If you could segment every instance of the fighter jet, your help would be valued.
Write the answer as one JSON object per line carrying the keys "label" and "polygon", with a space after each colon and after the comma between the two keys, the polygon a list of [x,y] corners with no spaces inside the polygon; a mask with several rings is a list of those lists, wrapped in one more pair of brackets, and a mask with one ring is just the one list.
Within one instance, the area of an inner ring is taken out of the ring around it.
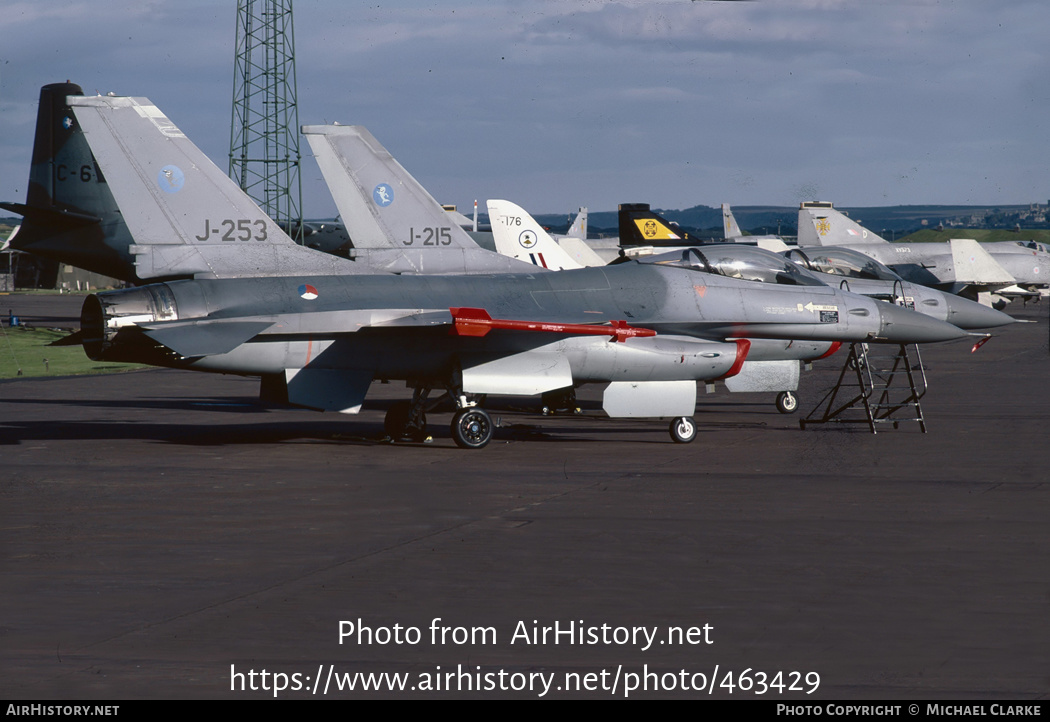
{"label": "fighter jet", "polygon": [[[374,215],[380,212],[366,190],[374,184],[387,181],[389,185],[414,189],[411,197],[419,201],[414,209],[401,208],[401,214],[411,214],[415,226],[426,226],[429,222],[424,215],[428,209],[433,217],[437,205],[410,174],[369,133],[350,127],[338,131],[339,145],[326,141],[325,133],[337,133],[322,127],[305,130],[344,214],[354,209],[345,196],[358,192],[354,200]],[[836,345],[752,338],[749,358],[734,377],[726,382],[730,390],[738,392],[777,391],[777,409],[784,413],[792,413],[797,407],[796,391],[799,378],[799,362],[810,362],[835,352]],[[603,265],[602,259],[585,247],[573,254],[554,238],[522,208],[506,200],[489,200],[488,209],[496,249],[505,255],[547,270],[560,270]],[[626,207],[646,210],[645,224],[638,218],[637,229],[626,229],[621,234],[627,238],[650,225],[663,229],[668,227],[667,222],[648,211],[647,204]],[[545,408],[575,407],[572,393],[559,392],[544,394]],[[396,246],[397,234],[372,233],[376,246]],[[822,285],[822,281],[806,277],[804,272],[796,270],[794,276],[803,278],[803,284]],[[365,238],[370,231],[367,223],[357,222],[355,234]],[[795,268],[779,257],[772,256],[774,266]],[[385,168],[386,177],[368,176],[375,167]],[[996,323],[1010,322],[1008,317],[997,314]],[[710,269],[687,264],[692,269],[706,271]],[[678,238],[669,229],[663,236]],[[892,289],[882,287],[881,291],[888,296]]]}
{"label": "fighter jet", "polygon": [[[694,265],[712,273],[764,283],[795,285],[819,283],[898,305],[946,321],[967,330],[999,327],[1015,322],[1010,316],[971,300],[907,281],[886,266],[863,254],[846,248],[826,247],[793,248],[776,253],[760,247],[731,243],[709,243],[687,248],[676,249],[642,259],[646,262],[679,265]],[[622,204],[621,209],[621,234],[631,234],[650,223],[667,228],[667,221],[649,209],[647,204]],[[800,267],[785,262],[785,257]]]}
{"label": "fighter jet", "polygon": [[[191,278],[96,294],[85,300],[79,339],[93,359],[132,359],[154,365],[261,377],[265,396],[316,409],[357,413],[373,380],[405,380],[413,389],[413,402],[393,408],[386,418],[394,436],[419,436],[430,389],[445,388],[457,407],[450,429],[458,446],[480,448],[492,438],[493,423],[476,398],[485,394],[528,396],[590,382],[608,383],[603,404],[609,416],[673,418],[669,431],[676,442],[693,440],[696,382],[733,375],[748,357],[752,337],[826,342],[864,340],[915,342],[948,340],[965,334],[955,326],[827,287],[747,289],[746,282],[675,268],[638,264],[550,273],[522,264],[528,272],[435,275],[362,272],[362,265],[297,246],[148,99],[121,97],[68,98],[135,242],[131,249],[139,278],[187,275]],[[404,241],[446,240],[440,226],[430,225],[412,228]],[[372,185],[375,202],[395,207],[403,187]],[[345,126],[330,126],[323,132],[337,139],[346,135]],[[383,214],[376,219],[398,229],[400,221]]]}
{"label": "fighter jet", "polygon": [[883,263],[907,280],[999,306],[1012,298],[1046,296],[1050,291],[1050,253],[1046,247],[1035,243],[979,243],[971,239],[954,239],[944,243],[891,243],[861,226],[837,210],[829,202],[804,202],[799,207],[798,246],[836,246],[856,250]]}
{"label": "fighter jet", "polygon": [[787,246],[779,236],[771,235],[756,236],[752,235],[746,235],[737,222],[729,204],[723,203],[721,207],[723,218],[724,239],[729,242],[753,244],[768,250],[778,252],[786,250]]}
{"label": "fighter jet", "polygon": [[[437,204],[412,176],[364,129],[340,126],[338,131],[323,126],[304,129],[343,213],[356,210],[367,219],[353,222],[355,236],[373,238],[375,247],[397,248],[405,227],[426,227],[433,224],[438,215]],[[777,408],[786,413],[794,412],[798,399],[790,392],[797,388],[800,360],[807,362],[829,355],[838,348],[838,343],[792,340],[751,338],[748,359],[728,383],[734,390],[769,391],[792,390],[777,397]],[[560,270],[605,265],[587,246],[576,250],[575,258],[523,209],[507,201],[492,200],[487,204],[497,250],[512,258],[527,262],[542,270]],[[403,203],[393,221],[402,224],[400,232],[389,227],[375,232],[370,225],[371,217],[381,214],[375,198],[366,191],[376,184],[410,189],[411,207]],[[574,388],[544,392],[543,401],[545,411],[576,408]],[[376,168],[384,169],[384,176],[369,175]],[[338,137],[338,142],[329,142],[326,133]],[[775,389],[770,384],[782,386]]]}
{"label": "fighter jet", "polygon": [[[991,328],[1013,323],[1012,317],[973,301],[906,282],[872,259],[843,250],[813,255],[813,261],[798,248],[789,256],[795,263],[788,262],[783,256],[761,247],[731,243],[709,243],[701,245],[665,250],[661,253],[638,257],[640,262],[692,267],[705,272],[761,283],[790,286],[820,284],[839,288],[911,309],[969,330]],[[782,413],[792,413],[798,406],[799,361],[769,359],[747,361],[740,374],[725,380],[726,386],[731,392],[777,392],[776,407]],[[634,243],[642,242],[641,234],[646,232],[669,236],[675,233],[669,222],[649,209],[648,204],[621,204],[620,209],[620,235]],[[806,363],[824,357],[800,358]]]}

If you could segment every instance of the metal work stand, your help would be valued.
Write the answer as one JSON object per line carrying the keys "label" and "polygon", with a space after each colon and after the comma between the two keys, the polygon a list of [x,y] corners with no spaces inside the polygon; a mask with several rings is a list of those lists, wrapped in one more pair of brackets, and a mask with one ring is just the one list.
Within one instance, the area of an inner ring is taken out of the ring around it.
{"label": "metal work stand", "polygon": [[928,387],[918,346],[913,347],[914,365],[906,344],[898,344],[894,354],[879,353],[875,350],[894,349],[889,345],[873,345],[853,343],[836,383],[807,416],[799,421],[800,428],[805,429],[807,425],[831,423],[856,424],[866,423],[874,435],[879,424],[891,423],[896,430],[902,421],[918,421],[922,433],[927,433],[920,403]]}

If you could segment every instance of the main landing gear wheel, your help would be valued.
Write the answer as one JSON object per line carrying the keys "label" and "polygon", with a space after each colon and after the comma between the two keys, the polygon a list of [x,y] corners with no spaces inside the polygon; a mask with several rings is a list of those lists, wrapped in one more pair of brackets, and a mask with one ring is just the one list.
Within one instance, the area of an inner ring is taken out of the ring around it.
{"label": "main landing gear wheel", "polygon": [[411,427],[409,424],[412,404],[407,401],[398,401],[390,407],[384,419],[384,431],[393,441],[425,441],[427,436],[426,431],[426,419],[425,414],[421,414],[420,427]]}
{"label": "main landing gear wheel", "polygon": [[776,399],[775,404],[778,411],[783,414],[790,414],[795,413],[798,409],[798,398],[796,394],[791,391],[784,391],[779,393]]}
{"label": "main landing gear wheel", "polygon": [[456,444],[462,448],[476,449],[486,446],[492,438],[493,428],[492,422],[488,413],[482,409],[477,407],[459,410],[454,416],[451,425],[451,433]]}
{"label": "main landing gear wheel", "polygon": [[697,427],[695,421],[689,417],[679,417],[672,420],[669,427],[670,434],[674,442],[679,443],[687,443],[691,442],[695,439],[697,432]]}

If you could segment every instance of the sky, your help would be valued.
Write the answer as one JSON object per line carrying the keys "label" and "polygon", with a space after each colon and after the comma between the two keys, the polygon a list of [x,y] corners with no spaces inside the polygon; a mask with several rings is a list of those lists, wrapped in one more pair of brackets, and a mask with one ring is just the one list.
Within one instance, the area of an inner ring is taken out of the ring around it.
{"label": "sky", "polygon": [[[386,4],[353,0],[295,0],[294,21],[300,124],[363,124],[438,199],[468,212],[475,199],[508,198],[535,214],[612,210],[621,202],[647,202],[660,209],[701,205],[794,205],[803,200],[826,200],[853,207],[911,204],[1013,205],[1049,199],[1050,4],[1043,0],[759,0],[753,2],[549,0],[406,2]],[[225,171],[229,154],[236,0],[2,0],[0,11],[0,200],[24,202],[40,85],[69,80],[94,93],[149,97]],[[306,217],[331,217],[337,212],[313,159],[305,157],[302,174]]]}

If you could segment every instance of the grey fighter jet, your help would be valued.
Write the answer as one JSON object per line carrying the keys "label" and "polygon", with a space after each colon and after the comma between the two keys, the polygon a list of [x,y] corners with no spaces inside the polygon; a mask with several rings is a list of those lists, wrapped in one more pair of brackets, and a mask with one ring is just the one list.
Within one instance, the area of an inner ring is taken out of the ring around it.
{"label": "grey fighter jet", "polygon": [[800,205],[798,229],[798,246],[835,246],[856,250],[883,263],[907,280],[999,306],[1014,298],[1047,296],[1050,291],[1050,249],[1035,242],[980,243],[971,239],[955,239],[942,243],[891,243],[861,226],[826,202],[805,202]]}
{"label": "grey fighter jet", "polygon": [[[346,219],[354,237],[364,239],[373,247],[388,252],[417,244],[419,239],[412,229],[427,228],[443,222],[444,215],[437,203],[366,129],[353,126],[310,126],[303,128],[342,214]],[[748,358],[725,385],[733,392],[777,392],[776,407],[783,413],[795,412],[801,361],[807,363],[833,354],[839,345],[808,340],[758,339],[751,337]],[[547,233],[527,212],[509,201],[488,200],[488,210],[497,252],[544,270],[563,270],[603,264],[597,255],[573,254]],[[473,256],[455,254],[472,246],[470,238],[445,237],[443,228],[441,245],[431,240],[432,258],[445,252],[452,264],[484,262],[486,254],[473,249]],[[669,223],[649,211],[645,203],[625,206],[637,212],[645,208],[647,222],[631,228],[621,228],[621,236],[640,244],[639,229],[650,227],[653,218],[659,228],[670,229]],[[573,387],[544,394],[544,409],[576,409]],[[796,270],[793,276],[802,278],[802,285],[819,285],[823,283]],[[659,235],[685,241],[676,229]],[[795,268],[782,258],[773,255],[774,264]],[[685,264],[694,271],[712,272],[703,266]],[[436,267],[432,262],[426,268],[432,273]],[[397,197],[397,213],[391,212]]]}
{"label": "grey fighter jet", "polygon": [[[421,431],[426,398],[432,388],[446,388],[458,407],[450,427],[457,445],[481,448],[491,439],[494,424],[474,398],[484,394],[533,395],[586,382],[608,382],[603,405],[611,416],[672,418],[671,437],[683,443],[695,437],[696,382],[733,375],[751,351],[750,337],[828,342],[865,340],[909,343],[948,340],[965,335],[955,326],[825,286],[770,288],[681,268],[635,264],[571,271],[446,275],[362,273],[362,265],[297,246],[149,100],[123,97],[70,97],[70,103],[136,243],[131,247],[138,275],[144,278],[188,274],[191,278],[96,294],[85,300],[79,339],[94,359],[133,359],[155,365],[260,377],[266,395],[311,408],[358,412],[373,379],[405,380],[414,388],[413,403],[392,409],[387,421],[394,437]],[[406,240],[417,241],[428,232],[418,227]]]}

